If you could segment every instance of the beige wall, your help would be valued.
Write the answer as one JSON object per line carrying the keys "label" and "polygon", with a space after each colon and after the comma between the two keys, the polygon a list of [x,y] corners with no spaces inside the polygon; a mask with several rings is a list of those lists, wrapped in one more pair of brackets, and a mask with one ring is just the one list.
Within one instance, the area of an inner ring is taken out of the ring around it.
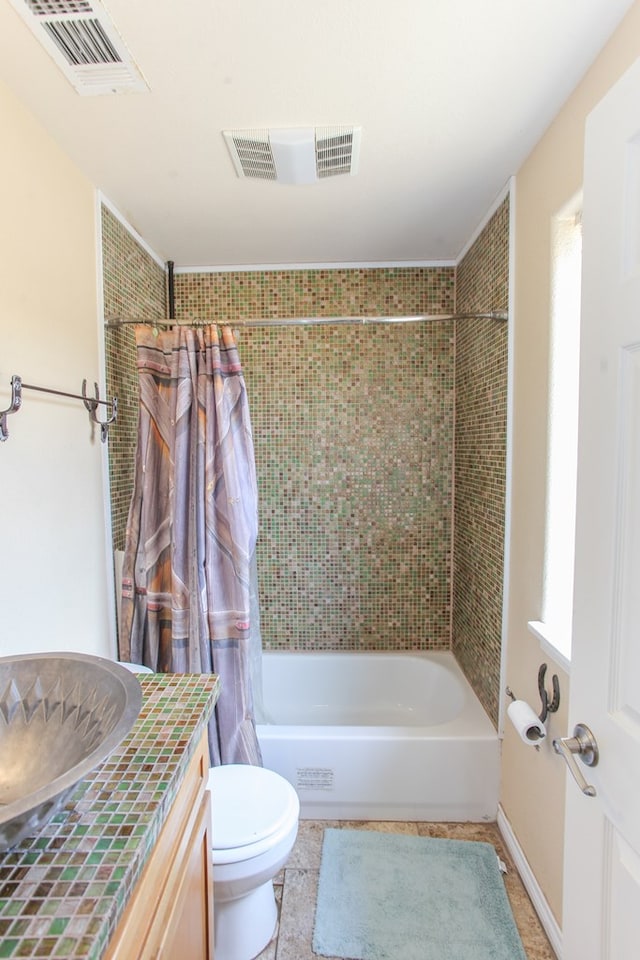
{"label": "beige wall", "polygon": [[[93,436],[83,403],[24,391],[22,409],[8,418],[9,439],[0,445],[0,600],[2,615],[0,654],[63,649],[109,655],[101,443],[98,430]],[[97,324],[95,191],[4,85],[0,85],[0,114],[4,149],[0,153],[0,294],[0,410],[9,406],[11,375],[18,374],[27,382],[80,393],[83,377],[91,384],[100,379]]]}
{"label": "beige wall", "polygon": [[552,750],[551,738],[567,734],[568,677],[543,654],[536,639],[528,632],[527,621],[541,618],[546,438],[551,218],[581,188],[585,116],[640,53],[640,1],[636,3],[518,173],[515,194],[516,225],[515,230],[513,453],[512,516],[510,550],[510,596],[507,631],[507,682],[517,696],[538,703],[537,673],[540,662],[549,661],[549,674],[558,671],[562,697],[561,711],[550,719],[548,738],[539,753],[521,743],[508,723],[504,736],[501,802],[524,853],[558,922],[561,922],[565,766]]}

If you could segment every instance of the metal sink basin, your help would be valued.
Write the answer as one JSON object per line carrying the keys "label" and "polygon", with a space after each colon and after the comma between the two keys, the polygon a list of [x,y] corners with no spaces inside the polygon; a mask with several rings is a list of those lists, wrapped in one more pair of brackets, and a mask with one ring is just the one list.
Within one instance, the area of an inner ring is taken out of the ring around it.
{"label": "metal sink basin", "polygon": [[131,729],[140,711],[142,700],[140,685],[135,675],[117,663],[93,656],[71,653],[49,653],[0,658],[0,852],[9,849],[25,837],[34,835],[60,809],[75,786],[114,750]]}

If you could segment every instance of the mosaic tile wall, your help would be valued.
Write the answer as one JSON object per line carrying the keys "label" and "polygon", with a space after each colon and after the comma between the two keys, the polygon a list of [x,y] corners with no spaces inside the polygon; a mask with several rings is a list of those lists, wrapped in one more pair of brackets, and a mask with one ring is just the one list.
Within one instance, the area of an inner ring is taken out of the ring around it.
{"label": "mosaic tile wall", "polygon": [[177,273],[175,277],[176,316],[181,320],[232,320],[293,317],[385,315],[410,315],[418,313],[448,313],[453,310],[455,291],[455,268],[424,268],[366,269],[297,270],[278,270],[265,272]]}
{"label": "mosaic tile wall", "polygon": [[[259,552],[264,643],[273,648],[443,648],[451,645],[492,718],[497,719],[501,620],[506,400],[506,324],[469,320],[457,322],[455,372],[452,324],[257,329],[240,331],[240,349],[249,388],[258,464],[262,525]],[[506,310],[508,279],[508,204],[506,200],[458,267],[438,269],[337,270],[175,274],[177,318],[217,320],[297,316],[446,313],[458,310]],[[165,316],[165,282],[162,270],[106,210],[104,219],[105,315]],[[110,437],[114,546],[122,549],[132,481],[138,394],[131,329],[107,334],[108,389],[125,409]],[[455,519],[452,514],[453,437],[456,430]],[[452,570],[451,543],[455,529],[455,566]]]}
{"label": "mosaic tile wall", "polygon": [[[452,649],[487,711],[497,725],[500,677],[503,571],[505,520],[507,383],[507,324],[492,320],[457,320],[456,325],[456,364],[455,481]],[[457,271],[457,308],[458,312],[493,310],[506,312],[508,308],[509,224],[509,201],[507,197],[459,265]]]}
{"label": "mosaic tile wall", "polygon": [[[450,644],[451,500],[453,433],[453,324],[448,321],[429,324],[258,328],[239,330],[239,346],[250,399],[259,487],[261,523],[258,556],[263,644],[271,649],[355,649],[448,648]],[[176,315],[181,319],[231,319],[288,316],[442,313],[453,311],[454,269],[280,271],[261,274],[176,274]]]}
{"label": "mosaic tile wall", "polygon": [[[124,549],[124,539],[129,506],[132,493],[137,435],[138,405],[138,385],[133,331],[131,326],[114,329],[105,328],[105,351],[107,395],[118,397],[118,420],[109,430],[109,467],[111,494],[112,530],[114,549]],[[107,208],[102,208],[102,228],[104,295],[104,320],[124,317],[135,318],[166,317],[166,287],[165,272]]]}

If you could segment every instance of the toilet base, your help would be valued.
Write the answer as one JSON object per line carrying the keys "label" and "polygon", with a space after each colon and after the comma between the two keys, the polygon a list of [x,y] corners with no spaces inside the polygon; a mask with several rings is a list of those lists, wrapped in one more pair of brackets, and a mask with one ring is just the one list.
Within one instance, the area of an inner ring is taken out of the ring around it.
{"label": "toilet base", "polygon": [[276,930],[278,916],[272,879],[237,899],[222,901],[214,896],[214,944],[215,960],[253,960],[265,948],[272,938]]}

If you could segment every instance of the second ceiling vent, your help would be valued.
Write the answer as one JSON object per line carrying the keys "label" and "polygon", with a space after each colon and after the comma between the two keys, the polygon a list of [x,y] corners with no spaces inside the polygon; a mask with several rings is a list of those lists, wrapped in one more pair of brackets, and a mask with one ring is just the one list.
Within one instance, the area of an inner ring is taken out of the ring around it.
{"label": "second ceiling vent", "polygon": [[357,171],[359,156],[361,128],[350,126],[331,126],[327,127],[278,128],[274,129],[259,128],[223,131],[236,173],[242,178],[270,180],[285,184],[309,184],[325,178],[341,175],[354,175]]}
{"label": "second ceiling vent", "polygon": [[12,5],[78,93],[84,95],[115,94],[129,92],[144,92],[148,90],[146,82],[100,0],[10,0]]}

